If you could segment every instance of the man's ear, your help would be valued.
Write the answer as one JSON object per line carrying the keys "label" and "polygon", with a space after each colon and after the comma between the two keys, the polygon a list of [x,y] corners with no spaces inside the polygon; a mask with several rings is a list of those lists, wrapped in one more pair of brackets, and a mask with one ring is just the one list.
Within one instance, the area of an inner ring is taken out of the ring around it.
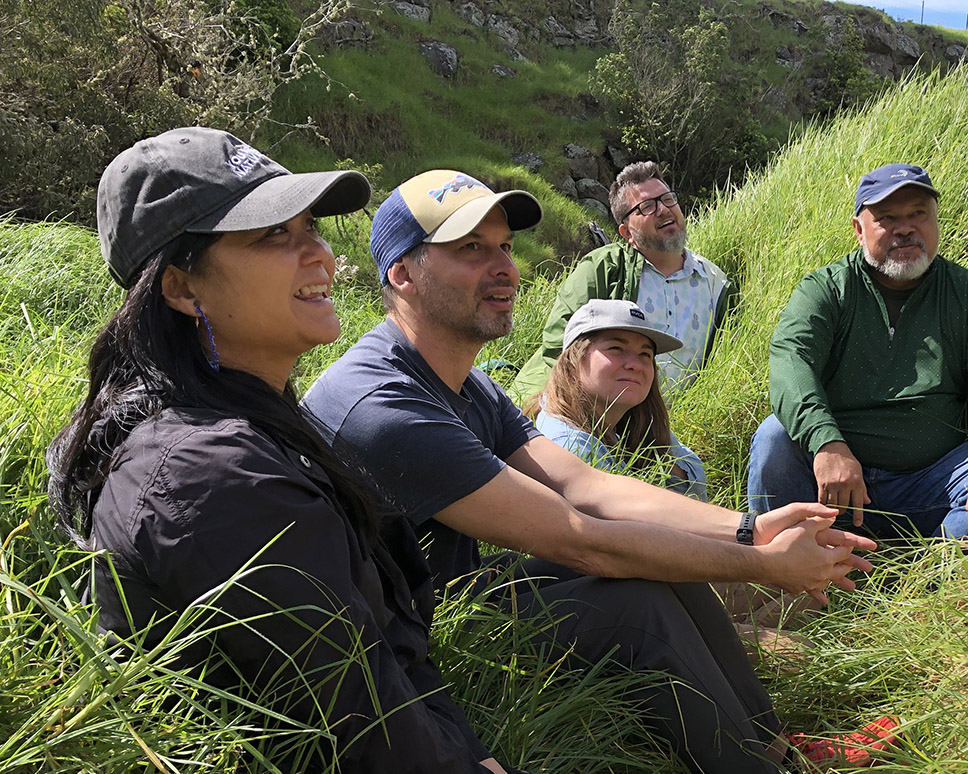
{"label": "man's ear", "polygon": [[853,228],[859,244],[862,246],[864,245],[862,224],[859,217],[855,216],[852,220]]}
{"label": "man's ear", "polygon": [[633,244],[630,231],[626,223],[622,222],[618,227],[618,231],[621,237],[629,244]]}
{"label": "man's ear", "polygon": [[161,288],[164,299],[169,307],[191,317],[198,317],[198,313],[195,307],[197,299],[192,289],[189,275],[183,270],[169,264],[164,271],[161,282]]}
{"label": "man's ear", "polygon": [[393,263],[389,268],[387,272],[387,281],[396,291],[402,295],[411,295],[415,292],[416,288],[410,269],[409,259],[403,258]]}

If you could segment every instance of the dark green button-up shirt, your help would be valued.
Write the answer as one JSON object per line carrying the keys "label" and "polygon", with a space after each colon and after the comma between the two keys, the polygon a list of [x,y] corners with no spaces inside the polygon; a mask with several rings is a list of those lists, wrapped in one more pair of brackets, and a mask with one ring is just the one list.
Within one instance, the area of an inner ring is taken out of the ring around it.
{"label": "dark green button-up shirt", "polygon": [[845,441],[862,465],[893,471],[908,471],[924,468],[966,440],[965,410],[968,382],[968,270],[938,256],[902,308],[894,329],[890,327],[885,303],[864,266],[863,254],[858,250],[806,276],[794,291],[772,338],[770,350],[770,392],[773,411],[792,438],[811,454],[830,441]]}

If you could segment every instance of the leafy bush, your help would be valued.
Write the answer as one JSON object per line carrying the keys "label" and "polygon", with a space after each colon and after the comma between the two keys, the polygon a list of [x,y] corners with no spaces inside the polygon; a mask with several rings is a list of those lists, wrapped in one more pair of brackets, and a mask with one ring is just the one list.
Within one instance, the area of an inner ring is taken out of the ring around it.
{"label": "leafy bush", "polygon": [[765,162],[769,146],[752,111],[750,96],[754,89],[742,71],[732,61],[731,30],[721,14],[703,6],[699,0],[660,4],[651,0],[620,0],[614,7],[610,28],[619,50],[598,60],[594,80],[599,90],[617,110],[624,142],[642,157],[658,159],[668,167],[677,188],[688,198],[710,193],[713,186],[725,183],[733,173],[740,175],[747,166],[754,168]]}
{"label": "leafy bush", "polygon": [[250,138],[269,114],[277,86],[318,68],[304,47],[320,27],[344,9],[341,0],[325,0],[301,22],[283,0],[240,0],[207,4],[181,0],[154,3],[147,0],[94,0],[85,3],[66,0],[12,0],[0,19],[5,35],[0,52],[0,165],[6,171],[0,180],[0,212],[15,210],[26,218],[67,217],[85,224],[93,224],[95,188],[101,172],[111,158],[138,139],[181,125],[212,125]]}

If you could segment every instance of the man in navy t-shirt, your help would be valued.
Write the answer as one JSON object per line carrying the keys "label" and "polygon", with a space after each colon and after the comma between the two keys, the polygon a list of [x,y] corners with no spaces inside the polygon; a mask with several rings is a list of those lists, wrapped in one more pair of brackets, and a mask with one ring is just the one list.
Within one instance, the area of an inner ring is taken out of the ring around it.
{"label": "man in navy t-shirt", "polygon": [[509,333],[519,276],[511,255],[513,232],[537,225],[542,215],[536,199],[521,190],[496,194],[475,178],[451,170],[433,170],[402,183],[379,208],[372,225],[371,248],[383,283],[387,320],[368,333],[315,383],[303,401],[328,427],[335,447],[359,458],[390,499],[430,538],[429,555],[438,587],[482,569],[478,540],[528,554],[517,573],[537,580],[516,596],[517,611],[535,616],[550,605],[559,621],[550,636],[555,646],[586,663],[610,656],[635,670],[663,670],[675,678],[664,690],[650,690],[642,698],[656,726],[692,770],[774,772],[785,745],[778,739],[779,724],[717,599],[703,581],[754,581],[825,599],[824,588],[831,582],[850,589],[849,569],[870,570],[870,563],[852,554],[853,548],[874,548],[872,541],[829,529],[835,511],[817,503],[792,505],[757,517],[702,503],[628,477],[598,471],[539,434],[497,385],[472,365],[484,343]]}

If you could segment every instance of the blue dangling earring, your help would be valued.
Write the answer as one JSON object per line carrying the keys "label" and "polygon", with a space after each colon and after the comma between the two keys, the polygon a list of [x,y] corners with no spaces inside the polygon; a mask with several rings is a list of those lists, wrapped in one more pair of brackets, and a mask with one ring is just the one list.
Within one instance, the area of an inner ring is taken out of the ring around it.
{"label": "blue dangling earring", "polygon": [[195,321],[197,328],[204,325],[208,338],[209,347],[211,354],[206,352],[206,358],[211,368],[217,372],[220,370],[220,363],[212,328],[208,319],[197,300],[196,299],[194,306],[198,316]]}

